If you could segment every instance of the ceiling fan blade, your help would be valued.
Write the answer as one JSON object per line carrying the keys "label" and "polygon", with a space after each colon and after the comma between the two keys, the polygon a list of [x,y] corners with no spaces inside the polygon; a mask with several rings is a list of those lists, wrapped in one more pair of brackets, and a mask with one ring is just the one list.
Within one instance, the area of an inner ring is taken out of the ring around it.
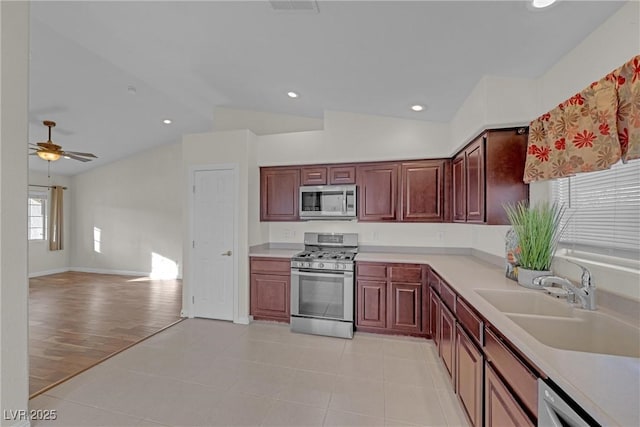
{"label": "ceiling fan blade", "polygon": [[72,154],[78,156],[82,156],[86,157],[97,158],[97,156],[91,153],[87,153],[71,151],[65,151],[66,154]]}
{"label": "ceiling fan blade", "polygon": [[36,151],[29,154],[30,155],[34,156],[37,155],[38,152]]}
{"label": "ceiling fan blade", "polygon": [[65,157],[67,157],[71,159],[78,160],[84,162],[88,162],[92,160],[90,159],[78,156],[75,155],[68,152],[62,152],[64,153],[60,153]]}

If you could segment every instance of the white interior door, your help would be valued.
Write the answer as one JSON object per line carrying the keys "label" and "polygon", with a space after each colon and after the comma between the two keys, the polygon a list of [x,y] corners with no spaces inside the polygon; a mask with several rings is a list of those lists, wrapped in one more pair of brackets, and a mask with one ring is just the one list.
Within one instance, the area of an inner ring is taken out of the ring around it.
{"label": "white interior door", "polygon": [[193,220],[192,224],[193,242],[193,316],[226,320],[233,320],[235,268],[234,235],[236,215],[235,208],[236,172],[232,169],[197,170],[193,172]]}

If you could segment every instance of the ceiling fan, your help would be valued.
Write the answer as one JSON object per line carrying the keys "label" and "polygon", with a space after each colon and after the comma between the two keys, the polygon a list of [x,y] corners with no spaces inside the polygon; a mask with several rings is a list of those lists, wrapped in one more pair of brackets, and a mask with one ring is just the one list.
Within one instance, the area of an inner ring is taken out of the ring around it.
{"label": "ceiling fan", "polygon": [[35,151],[30,154],[32,155],[36,155],[44,160],[51,161],[55,161],[62,157],[86,162],[90,161],[94,158],[98,158],[94,154],[70,151],[63,151],[62,147],[52,142],[51,137],[51,128],[56,126],[56,122],[46,120],[42,123],[49,128],[49,136],[47,142],[38,142],[37,144],[29,143],[33,146],[28,148]]}

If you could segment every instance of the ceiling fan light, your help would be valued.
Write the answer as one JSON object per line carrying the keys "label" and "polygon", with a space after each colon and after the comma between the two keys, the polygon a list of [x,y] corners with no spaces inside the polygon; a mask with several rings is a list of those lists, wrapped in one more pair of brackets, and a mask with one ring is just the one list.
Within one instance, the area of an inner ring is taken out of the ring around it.
{"label": "ceiling fan light", "polygon": [[55,161],[59,159],[61,154],[43,151],[38,151],[37,154],[41,159],[49,161]]}

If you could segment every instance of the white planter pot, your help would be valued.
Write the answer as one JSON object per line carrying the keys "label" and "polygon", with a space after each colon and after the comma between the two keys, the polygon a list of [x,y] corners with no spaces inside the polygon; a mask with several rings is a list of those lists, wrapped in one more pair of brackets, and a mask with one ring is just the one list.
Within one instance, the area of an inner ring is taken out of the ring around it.
{"label": "white planter pot", "polygon": [[531,270],[520,267],[518,267],[518,283],[522,286],[529,288],[539,289],[539,287],[533,285],[533,280],[536,278],[542,276],[548,276],[552,275],[552,271],[545,271]]}

